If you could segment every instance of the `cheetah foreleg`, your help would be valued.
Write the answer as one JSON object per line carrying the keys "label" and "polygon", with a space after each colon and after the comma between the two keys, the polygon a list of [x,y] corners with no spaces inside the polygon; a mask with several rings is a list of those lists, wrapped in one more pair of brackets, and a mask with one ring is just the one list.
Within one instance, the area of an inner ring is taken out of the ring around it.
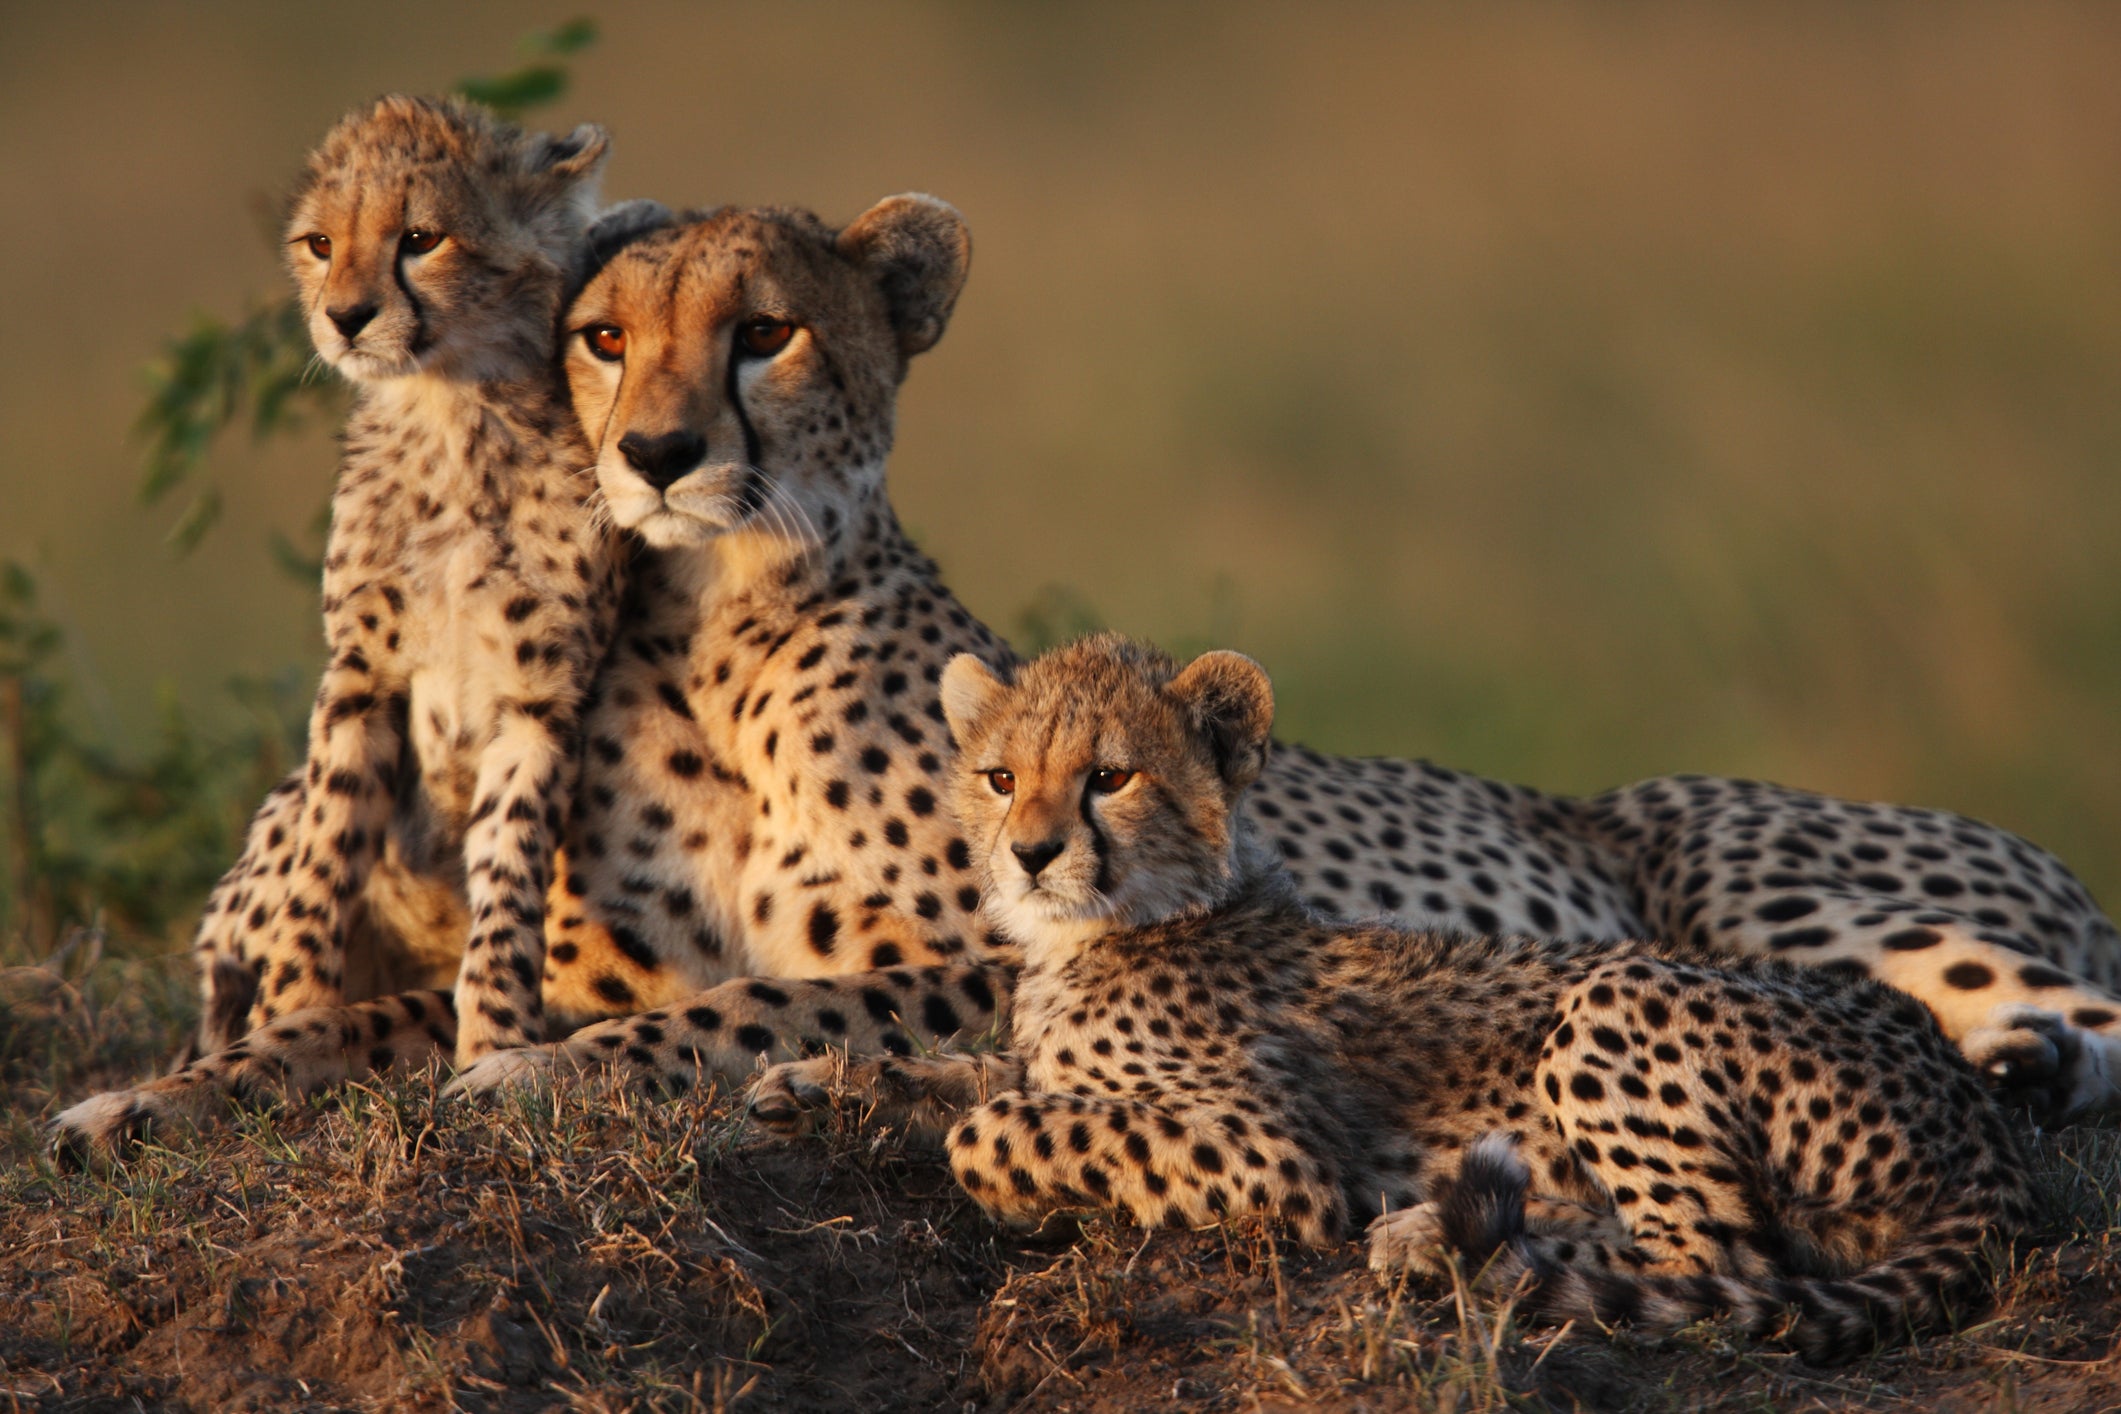
{"label": "cheetah foreleg", "polygon": [[1015,1226],[1036,1226],[1055,1212],[1117,1208],[1142,1226],[1201,1227],[1244,1212],[1283,1219],[1307,1242],[1323,1246],[1341,1237],[1346,1207],[1338,1175],[1327,1160],[1302,1148],[1279,1126],[1259,1124],[1233,1112],[1183,1118],[1137,1101],[1047,1092],[1000,1097],[975,1110],[951,1132],[947,1144],[954,1173],[967,1192],[996,1219]]}
{"label": "cheetah foreleg", "polygon": [[809,1131],[819,1114],[834,1108],[858,1114],[862,1126],[902,1125],[912,1135],[936,1139],[972,1109],[1001,1094],[1022,1089],[1023,1067],[1015,1058],[990,1053],[897,1057],[858,1061],[839,1053],[775,1065],[760,1077],[752,1093],[751,1116],[763,1127],[789,1138]]}
{"label": "cheetah foreleg", "polygon": [[456,1060],[465,1065],[496,1051],[532,1044],[543,1039],[541,976],[543,971],[545,898],[551,872],[568,757],[559,725],[518,713],[505,724],[480,758],[472,821],[465,847],[467,897],[472,923],[457,981],[459,1024]]}
{"label": "cheetah foreleg", "polygon": [[681,1005],[596,1023],[551,1046],[495,1052],[462,1071],[447,1088],[450,1094],[486,1093],[521,1086],[553,1073],[591,1075],[623,1083],[680,1091],[707,1079],[733,1084],[748,1080],[761,1064],[808,1058],[836,1048],[855,1056],[910,1055],[958,1036],[979,1036],[996,1030],[1005,1016],[1014,974],[1002,964],[984,963],[907,968],[810,980],[736,979],[696,995]]}

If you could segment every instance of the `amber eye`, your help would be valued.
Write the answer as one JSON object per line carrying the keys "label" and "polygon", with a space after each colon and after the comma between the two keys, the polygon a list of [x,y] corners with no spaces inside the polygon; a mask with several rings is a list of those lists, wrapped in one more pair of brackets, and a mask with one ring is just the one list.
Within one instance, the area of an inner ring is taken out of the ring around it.
{"label": "amber eye", "polygon": [[304,237],[304,242],[312,255],[319,260],[328,260],[331,254],[332,244],[329,236],[319,233],[314,233]]}
{"label": "amber eye", "polygon": [[625,332],[617,326],[608,324],[596,324],[585,327],[581,332],[585,343],[594,356],[606,362],[617,362],[623,360],[626,343]]}
{"label": "amber eye", "polygon": [[409,229],[401,236],[401,248],[404,252],[417,255],[425,254],[435,249],[443,238],[439,232],[423,229]]}
{"label": "amber eye", "polygon": [[1108,795],[1118,792],[1134,779],[1136,772],[1110,768],[1097,768],[1090,773],[1088,787],[1091,792]]}
{"label": "amber eye", "polygon": [[986,773],[989,784],[995,793],[1006,796],[1013,794],[1016,784],[1013,772],[1006,770],[994,770]]}
{"label": "amber eye", "polygon": [[780,352],[790,342],[796,326],[785,320],[766,318],[756,318],[746,322],[738,331],[738,343],[746,353],[759,357],[770,357]]}

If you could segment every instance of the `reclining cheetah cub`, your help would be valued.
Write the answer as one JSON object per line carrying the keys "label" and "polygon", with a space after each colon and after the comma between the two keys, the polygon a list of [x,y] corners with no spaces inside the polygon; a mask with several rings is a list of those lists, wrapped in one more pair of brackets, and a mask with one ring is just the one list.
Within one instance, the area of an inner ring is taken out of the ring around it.
{"label": "reclining cheetah cub", "polygon": [[[680,222],[633,245],[585,290],[569,317],[568,370],[579,419],[598,436],[597,469],[614,516],[655,548],[637,564],[624,621],[587,724],[583,788],[551,902],[546,990],[576,1013],[645,1015],[593,1025],[556,1050],[503,1053],[462,1078],[482,1090],[552,1067],[604,1063],[640,1079],[747,1075],[755,1058],[830,1042],[869,1051],[995,1023],[1010,954],[987,937],[971,850],[939,803],[954,754],[935,686],[950,655],[972,651],[1000,669],[1014,657],[952,594],[898,526],[884,477],[897,389],[911,359],[940,339],[966,274],[970,240],[954,210],[927,197],[892,197],[838,231],[799,211],[727,210]],[[1555,797],[1418,762],[1351,759],[1280,746],[1241,806],[1315,908],[1347,917],[1388,913],[1412,924],[1601,941],[1659,934],[1710,950],[1867,972],[1921,999],[1981,1067],[2054,1113],[2096,1108],[2121,1096],[2121,1002],[2084,979],[2115,981],[2121,938],[2058,861],[2002,831],[1941,812],[1847,803],[1768,785],[1694,778],[1655,779],[1587,802]]]}
{"label": "reclining cheetah cub", "polygon": [[[99,1096],[60,1116],[61,1138],[97,1144],[114,1129],[206,1114],[227,1089],[308,1088],[408,1055],[453,1048],[460,1061],[540,1038],[544,900],[553,846],[572,792],[578,713],[617,616],[619,538],[596,507],[590,463],[553,368],[555,328],[568,288],[585,274],[605,132],[587,124],[562,139],[524,132],[463,101],[394,96],[347,116],[313,153],[292,207],[287,255],[319,357],[356,384],[325,564],[323,599],[329,659],[311,720],[307,761],[259,810],[241,856],[209,900],[196,942],[206,999],[198,1062],[140,1090]],[[595,238],[607,241],[656,214],[641,203],[618,210]],[[448,987],[427,991],[340,1011],[345,1002],[409,986]]]}
{"label": "reclining cheetah cub", "polygon": [[754,1112],[787,1128],[837,1088],[878,1108],[964,1115],[946,1141],[959,1182],[995,1216],[1030,1223],[1060,1209],[1113,1208],[1146,1225],[1196,1225],[1247,1212],[1285,1219],[1310,1243],[1339,1241],[1352,1219],[1369,1217],[1373,1266],[1435,1266],[1449,1247],[1509,1280],[1533,1273],[1532,1307],[1547,1315],[1670,1326],[1728,1310],[1753,1335],[1781,1330],[1808,1359],[1837,1360],[1945,1316],[1953,1299],[1978,1284],[1978,1245],[2027,1225],[2029,1189],[2004,1116],[1919,1004],[1878,984],[1752,961],[1714,970],[1659,946],[1474,938],[1327,921],[1304,907],[1235,803],[1265,761],[1273,703],[1265,674],[1239,654],[1208,653],[1180,671],[1160,653],[1102,634],[1040,658],[1005,683],[970,655],[952,661],[942,698],[962,754],[951,797],[987,879],[990,916],[1025,947],[1011,1054],[788,1062],[762,1077]]}

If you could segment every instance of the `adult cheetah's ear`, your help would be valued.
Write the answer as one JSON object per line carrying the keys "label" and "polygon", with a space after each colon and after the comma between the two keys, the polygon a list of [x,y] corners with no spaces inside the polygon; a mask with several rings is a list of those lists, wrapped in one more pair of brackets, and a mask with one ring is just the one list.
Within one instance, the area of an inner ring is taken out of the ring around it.
{"label": "adult cheetah's ear", "polygon": [[1197,657],[1163,689],[1186,712],[1194,730],[1207,740],[1223,779],[1235,790],[1250,784],[1264,770],[1274,710],[1271,682],[1262,666],[1247,656],[1232,651],[1213,651]]}
{"label": "adult cheetah's ear", "polygon": [[563,138],[540,134],[532,137],[527,154],[527,163],[529,171],[551,175],[568,181],[595,176],[609,153],[609,135],[605,129],[593,123],[583,123]]}
{"label": "adult cheetah's ear", "polygon": [[933,197],[915,193],[889,197],[876,204],[838,234],[834,246],[841,255],[868,270],[881,286],[902,354],[908,357],[926,351],[940,339],[968,272],[971,246],[968,228],[954,207]]}
{"label": "adult cheetah's ear", "polygon": [[969,730],[981,715],[993,706],[1006,687],[983,660],[971,653],[959,653],[946,665],[939,683],[941,705],[953,737],[960,746],[964,745]]}

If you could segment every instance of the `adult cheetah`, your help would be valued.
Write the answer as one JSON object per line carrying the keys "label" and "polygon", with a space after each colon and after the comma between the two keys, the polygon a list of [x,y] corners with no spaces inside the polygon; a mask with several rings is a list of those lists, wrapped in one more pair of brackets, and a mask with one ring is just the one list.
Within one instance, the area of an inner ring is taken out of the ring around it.
{"label": "adult cheetah", "polygon": [[1186,667],[1113,635],[1098,635],[1021,666],[1006,684],[970,654],[952,661],[942,697],[961,754],[950,797],[981,864],[989,914],[1025,948],[1010,1054],[788,1062],[761,1078],[755,1113],[790,1128],[836,1089],[878,1112],[962,1113],[946,1143],[958,1181],[991,1214],[1026,1224],[1067,1209],[1117,1209],[1144,1225],[1192,1226],[1247,1212],[1286,1220],[1308,1242],[1329,1244],[1367,1217],[1373,1266],[1438,1268],[1453,1249],[1507,1287],[1528,1271],[1535,1314],[1666,1327],[1729,1311],[1749,1334],[1784,1334],[1809,1359],[1833,1362],[1942,1319],[1980,1286],[1980,1244],[2020,1233],[2031,1219],[2028,1177],[2000,1108],[1918,1003],[1877,983],[1745,958],[1709,968],[1671,946],[1477,938],[1330,921],[1307,909],[1235,801],[1265,764],[1273,704],[1265,673],[1242,655],[1210,652]]}
{"label": "adult cheetah", "polygon": [[[898,526],[884,482],[896,391],[909,359],[940,338],[968,268],[969,238],[954,210],[929,198],[894,197],[837,232],[799,211],[724,209],[638,241],[587,287],[569,317],[568,374],[612,513],[650,543],[589,722],[580,806],[552,900],[546,986],[577,1012],[649,1013],[588,1028],[556,1050],[504,1053],[466,1075],[464,1088],[484,1088],[560,1062],[662,1072],[654,1056],[680,1052],[705,1073],[743,1074],[758,1053],[832,1042],[875,1048],[993,1024],[1009,951],[982,926],[973,854],[939,802],[953,750],[937,694],[942,664],[961,651],[1006,668],[1010,651],[957,601]],[[1999,830],[1940,812],[1849,804],[1775,786],[1673,777],[1579,802],[1415,762],[1341,758],[1278,746],[1243,805],[1313,907],[1345,917],[1387,913],[1414,924],[1600,941],[1659,934],[1728,955],[1759,954],[1874,973],[1925,1002],[1982,1067],[2055,1113],[2087,1110],[2115,1099],[2121,1004],[2087,979],[2113,980],[2121,939],[2059,862]],[[860,973],[859,996],[814,980]]]}

